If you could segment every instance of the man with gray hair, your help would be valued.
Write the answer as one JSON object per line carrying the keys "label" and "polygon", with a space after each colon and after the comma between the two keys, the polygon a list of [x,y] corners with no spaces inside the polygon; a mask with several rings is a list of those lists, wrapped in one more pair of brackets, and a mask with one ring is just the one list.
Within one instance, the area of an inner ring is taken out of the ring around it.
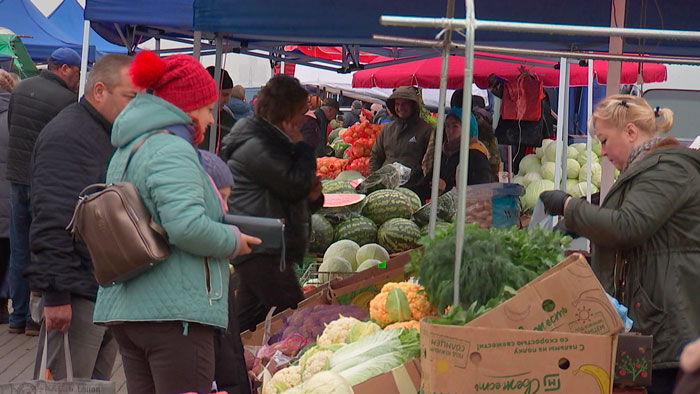
{"label": "man with gray hair", "polygon": [[44,337],[48,336],[48,358],[47,367],[55,380],[66,378],[63,344],[64,332],[69,335],[74,377],[79,378],[109,380],[117,352],[117,344],[107,327],[93,324],[92,319],[98,286],[93,274],[92,262],[86,244],[73,238],[67,228],[80,193],[87,185],[104,182],[106,169],[114,148],[110,141],[112,123],[137,92],[128,73],[133,58],[120,54],[108,54],[99,59],[88,75],[84,98],[61,111],[41,132],[35,146],[31,171],[31,196],[33,216],[30,232],[31,262],[24,272],[32,290],[40,291],[43,316],[34,377],[39,379]]}
{"label": "man with gray hair", "polygon": [[360,122],[359,116],[361,112],[363,107],[362,102],[358,100],[354,100],[351,105],[351,110],[343,115],[343,128],[347,128],[355,124]]}

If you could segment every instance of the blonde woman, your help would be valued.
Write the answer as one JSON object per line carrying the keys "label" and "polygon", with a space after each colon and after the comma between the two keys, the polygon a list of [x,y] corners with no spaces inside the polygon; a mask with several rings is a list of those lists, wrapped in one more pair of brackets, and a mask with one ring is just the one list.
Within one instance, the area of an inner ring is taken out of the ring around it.
{"label": "blonde woman", "polygon": [[678,371],[680,351],[684,345],[700,333],[700,306],[697,295],[697,288],[700,278],[700,152],[683,147],[672,137],[661,138],[673,126],[673,112],[669,109],[652,107],[642,98],[626,95],[614,95],[603,100],[596,108],[591,121],[591,128],[602,145],[602,152],[621,173],[599,208],[581,199],[573,199],[562,191],[545,192],[540,196],[548,212],[564,216],[565,225],[571,231],[589,238],[593,244],[592,268],[607,291],[630,308],[630,315],[634,322],[633,330],[653,337],[653,384],[648,393],[672,393]]}

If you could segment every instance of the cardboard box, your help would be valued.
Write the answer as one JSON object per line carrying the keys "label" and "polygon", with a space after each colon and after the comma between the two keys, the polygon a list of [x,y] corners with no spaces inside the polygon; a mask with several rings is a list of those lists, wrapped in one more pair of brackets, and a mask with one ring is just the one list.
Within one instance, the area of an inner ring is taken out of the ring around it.
{"label": "cardboard box", "polygon": [[489,327],[593,334],[602,335],[615,335],[625,327],[616,310],[608,299],[604,290],[585,259],[579,253],[568,257],[557,265],[518,290],[518,294],[468,324],[469,327]]}
{"label": "cardboard box", "polygon": [[388,394],[415,394],[420,390],[421,382],[421,364],[419,359],[412,359],[401,366],[390,371],[374,377],[353,387],[354,394],[373,394],[377,393]]}
{"label": "cardboard box", "polygon": [[614,381],[615,386],[625,387],[642,386],[647,386],[651,385],[652,379],[652,337],[638,334],[639,333],[626,333],[618,335]]}
{"label": "cardboard box", "polygon": [[557,392],[571,394],[610,394],[612,390],[611,372],[614,366],[614,354],[617,336],[592,335],[558,332],[545,332],[463,326],[433,325],[425,319],[421,322],[421,336],[423,389],[426,394],[441,393],[459,394],[480,393],[510,393],[527,394]]}

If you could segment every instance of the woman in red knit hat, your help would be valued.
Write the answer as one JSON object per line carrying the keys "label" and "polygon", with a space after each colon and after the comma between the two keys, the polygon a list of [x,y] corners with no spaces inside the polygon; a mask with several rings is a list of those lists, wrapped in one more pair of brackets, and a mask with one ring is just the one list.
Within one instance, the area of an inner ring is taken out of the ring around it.
{"label": "woman in red knit hat", "polygon": [[[206,129],[213,121],[212,111],[218,95],[216,83],[198,61],[187,55],[175,55],[161,59],[151,52],[142,52],[136,57],[130,71],[134,84],[150,92],[137,95],[115,120],[111,137],[112,143],[117,149],[109,163],[106,182],[128,181],[136,186],[143,201],[155,220],[167,233],[172,250],[169,257],[133,279],[99,288],[93,321],[109,325],[119,344],[129,393],[209,392],[214,378],[214,335],[217,328],[226,329],[228,324],[229,258],[250,253],[250,244],[259,244],[260,240],[240,233],[237,228],[222,223],[223,213],[222,204],[215,185],[204,169],[195,146],[202,141]],[[143,144],[134,152],[138,143]]]}

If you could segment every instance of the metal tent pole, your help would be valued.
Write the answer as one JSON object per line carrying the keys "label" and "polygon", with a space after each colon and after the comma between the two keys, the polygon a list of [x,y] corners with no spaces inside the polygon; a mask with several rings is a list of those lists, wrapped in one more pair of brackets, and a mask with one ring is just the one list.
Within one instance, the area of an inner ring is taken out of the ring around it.
{"label": "metal tent pole", "polygon": [[[591,196],[592,192],[591,188],[592,176],[592,165],[591,161],[592,155],[592,144],[591,127],[589,123],[587,129],[587,138],[586,142],[587,146],[587,185],[586,198],[589,203],[591,202]],[[588,63],[588,83],[587,106],[587,120],[590,121],[592,115],[593,97],[593,89],[594,85],[593,76],[593,64],[594,60],[590,59]]]}
{"label": "metal tent pole", "polygon": [[78,100],[83,96],[85,92],[87,73],[87,69],[89,53],[89,44],[90,24],[90,20],[85,20],[84,25],[83,38],[81,55],[80,74]]}
{"label": "metal tent pole", "polygon": [[560,69],[559,92],[558,102],[557,121],[556,151],[554,185],[556,190],[561,190],[562,177],[564,179],[566,178],[562,176],[562,162],[566,128],[567,119],[565,115],[567,111],[567,106],[566,99],[568,95],[569,75],[569,65],[566,58],[561,58]]}
{"label": "metal tent pole", "polygon": [[223,45],[222,36],[220,33],[216,33],[215,44],[216,42],[215,67],[214,79],[217,84],[217,90],[218,94],[213,111],[213,115],[214,121],[210,127],[209,134],[209,146],[208,148],[210,152],[216,153],[216,149],[218,144],[219,137],[219,103],[221,95],[222,57],[222,51]]}
{"label": "metal tent pole", "polygon": [[[438,118],[435,133],[435,143],[433,169],[431,192],[431,204],[429,220],[429,236],[434,237],[437,215],[440,173],[444,131],[445,115],[446,94],[449,66],[450,46],[452,31],[448,28],[445,32],[442,56],[442,62],[438,110]],[[454,17],[454,0],[448,0],[446,13],[447,17]]]}
{"label": "metal tent pole", "polygon": [[[593,68],[595,60],[591,59],[588,62],[588,83],[587,106],[587,131],[586,146],[587,156],[586,171],[587,177],[586,186],[586,199],[589,204],[592,200],[592,189],[591,185],[592,179],[592,165],[591,161],[592,155],[592,128],[590,124],[590,119],[592,118],[593,104],[594,73]],[[586,239],[586,249],[590,254],[591,250],[591,243],[589,239]]]}
{"label": "metal tent pole", "polygon": [[195,32],[194,30],[193,41],[193,57],[198,60],[200,59],[201,49],[201,47],[202,31],[196,30]]}
{"label": "metal tent pole", "polygon": [[[700,65],[700,60],[696,59],[677,57],[624,55],[599,54],[578,52],[534,49],[505,47],[482,45],[475,45],[474,50],[479,52],[542,57],[563,57],[581,59],[613,60],[634,62],[651,63],[678,64]],[[373,37],[375,40],[389,42],[395,44],[403,44],[425,46],[441,46],[443,41],[411,38],[375,34]],[[464,49],[464,44],[453,42],[450,48],[459,49]]]}
{"label": "metal tent pole", "polygon": [[[460,295],[460,276],[461,266],[464,244],[464,235],[466,215],[467,190],[470,135],[470,123],[469,119],[463,119],[460,144],[460,155],[458,177],[458,202],[456,222],[456,245],[455,256],[453,298],[453,306],[459,305]],[[463,91],[463,109],[470,111],[472,104],[472,91],[473,75],[475,28],[474,0],[465,0],[466,18],[465,61]]]}
{"label": "metal tent pole", "polygon": [[[653,29],[606,27],[573,25],[494,21],[488,20],[475,20],[476,29],[492,31],[572,35],[632,38],[660,38],[672,40],[681,40],[696,41],[700,40],[700,31],[667,30]],[[467,20],[452,18],[407,17],[401,16],[380,16],[380,21],[383,25],[437,28],[465,29]]]}

